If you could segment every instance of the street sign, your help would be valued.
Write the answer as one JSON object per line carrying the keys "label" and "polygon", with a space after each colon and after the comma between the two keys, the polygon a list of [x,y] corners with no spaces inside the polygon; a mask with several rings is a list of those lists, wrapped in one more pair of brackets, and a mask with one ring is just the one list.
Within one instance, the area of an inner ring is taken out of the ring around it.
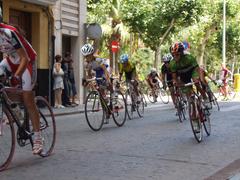
{"label": "street sign", "polygon": [[119,48],[119,42],[117,41],[112,41],[111,46],[113,54],[114,53],[118,52]]}

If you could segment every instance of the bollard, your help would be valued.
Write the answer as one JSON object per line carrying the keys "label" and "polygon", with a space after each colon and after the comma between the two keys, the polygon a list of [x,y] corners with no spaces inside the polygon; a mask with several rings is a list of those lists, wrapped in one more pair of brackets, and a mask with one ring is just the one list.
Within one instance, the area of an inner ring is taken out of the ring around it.
{"label": "bollard", "polygon": [[234,91],[236,92],[240,92],[240,74],[234,74]]}

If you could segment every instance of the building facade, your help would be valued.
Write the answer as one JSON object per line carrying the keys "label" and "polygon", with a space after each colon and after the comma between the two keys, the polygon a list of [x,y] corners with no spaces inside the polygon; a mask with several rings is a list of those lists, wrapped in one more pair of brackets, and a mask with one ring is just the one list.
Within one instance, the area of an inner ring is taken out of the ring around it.
{"label": "building facade", "polygon": [[55,41],[55,54],[59,54],[64,56],[66,52],[70,52],[74,61],[74,68],[75,78],[77,89],[79,99],[82,104],[84,100],[84,89],[81,84],[82,84],[83,72],[84,71],[83,64],[83,58],[81,54],[80,50],[85,41],[84,23],[86,23],[87,9],[87,5],[86,0],[59,0],[55,5],[53,11],[55,22],[55,27],[54,34],[56,38]]}
{"label": "building facade", "polygon": [[83,103],[83,89],[81,86],[81,80],[83,76],[83,59],[80,53],[80,48],[84,41],[84,24],[86,21],[86,0],[0,0],[1,5],[3,9],[3,20],[6,22],[19,28],[36,51],[38,56],[37,62],[38,72],[38,77],[36,89],[36,93],[45,97],[51,101],[53,96],[52,85],[52,67],[54,63],[54,56],[57,54],[63,55],[67,52],[73,53],[72,54],[74,61],[76,84],[80,103]]}

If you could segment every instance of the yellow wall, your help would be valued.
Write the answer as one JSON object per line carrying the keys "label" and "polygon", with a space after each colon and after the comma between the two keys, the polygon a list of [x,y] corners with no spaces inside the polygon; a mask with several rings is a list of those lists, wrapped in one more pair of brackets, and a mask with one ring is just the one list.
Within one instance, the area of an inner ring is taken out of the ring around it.
{"label": "yellow wall", "polygon": [[31,12],[32,14],[32,45],[35,50],[36,50],[38,57],[38,68],[41,69],[47,69],[49,68],[48,61],[49,56],[48,55],[49,51],[48,36],[48,18],[45,12],[41,6],[39,6],[27,3],[22,2],[19,0],[10,0],[12,1],[7,0],[3,0],[3,9],[4,21],[9,22],[9,9],[14,9],[22,11]]}

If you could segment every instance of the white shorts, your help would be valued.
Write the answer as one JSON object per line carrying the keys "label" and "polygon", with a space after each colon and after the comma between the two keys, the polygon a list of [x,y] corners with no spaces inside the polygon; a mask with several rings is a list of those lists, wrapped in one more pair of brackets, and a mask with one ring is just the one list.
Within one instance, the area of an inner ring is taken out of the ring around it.
{"label": "white shorts", "polygon": [[[22,77],[22,90],[27,91],[32,91],[33,88],[35,84],[37,79],[37,75],[36,60],[35,61],[29,62],[29,63],[25,71],[23,72]],[[19,65],[20,64],[14,64],[8,61],[10,60],[6,58],[1,61],[0,66],[6,69],[10,72],[15,73]]]}

